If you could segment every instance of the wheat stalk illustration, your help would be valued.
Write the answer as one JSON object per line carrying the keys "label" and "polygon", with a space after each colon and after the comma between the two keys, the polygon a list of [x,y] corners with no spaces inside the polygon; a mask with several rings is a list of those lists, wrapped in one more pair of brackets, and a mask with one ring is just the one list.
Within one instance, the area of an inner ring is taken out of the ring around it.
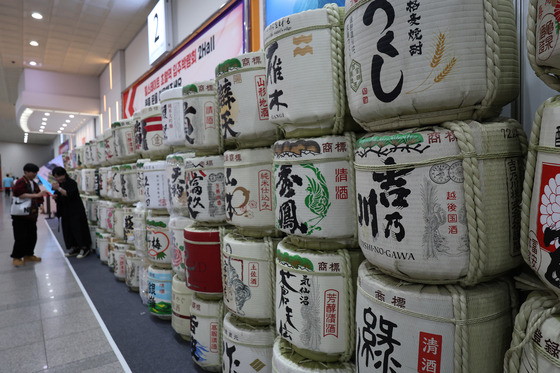
{"label": "wheat stalk illustration", "polygon": [[434,69],[438,66],[443,56],[445,49],[445,34],[444,34],[440,32],[438,36],[438,41],[437,39],[434,55],[430,64],[433,70]]}
{"label": "wheat stalk illustration", "polygon": [[450,61],[445,67],[441,73],[437,75],[434,79],[434,82],[439,82],[445,78],[451,71],[457,60],[454,56]]}

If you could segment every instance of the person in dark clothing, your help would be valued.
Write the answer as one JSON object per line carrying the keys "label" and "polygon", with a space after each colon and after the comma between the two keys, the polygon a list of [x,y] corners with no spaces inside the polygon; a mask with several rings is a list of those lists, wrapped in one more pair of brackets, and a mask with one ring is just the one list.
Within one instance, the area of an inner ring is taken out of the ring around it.
{"label": "person in dark clothing", "polygon": [[90,254],[91,239],[84,205],[79,194],[78,186],[75,180],[71,179],[63,167],[54,167],[52,173],[57,182],[53,183],[52,187],[55,192],[54,196],[57,206],[57,214],[61,219],[63,231],[63,236],[66,248],[70,251],[64,255],[68,256],[72,256],[76,255],[80,259]]}
{"label": "person in dark clothing", "polygon": [[40,190],[38,185],[34,180],[39,170],[38,166],[29,162],[23,168],[24,176],[16,181],[12,191],[14,196],[25,199],[32,199],[31,207],[31,211],[29,215],[21,216],[12,215],[12,221],[14,237],[14,244],[11,256],[13,259],[13,265],[17,267],[25,264],[25,262],[38,262],[42,259],[34,255],[34,250],[37,240],[37,223],[39,207],[43,202],[43,197],[49,194],[48,192]]}

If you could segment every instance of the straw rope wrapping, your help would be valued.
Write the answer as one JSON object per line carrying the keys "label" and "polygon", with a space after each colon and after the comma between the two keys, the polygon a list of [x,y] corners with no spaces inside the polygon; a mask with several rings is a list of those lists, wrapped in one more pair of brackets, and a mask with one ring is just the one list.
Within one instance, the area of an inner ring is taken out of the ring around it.
{"label": "straw rope wrapping", "polygon": [[446,122],[442,126],[452,131],[457,139],[458,146],[464,157],[463,162],[464,183],[465,197],[465,203],[467,214],[467,222],[469,241],[469,265],[466,277],[460,283],[467,286],[476,284],[481,277],[487,260],[486,233],[483,210],[482,193],[480,189],[480,178],[474,140],[470,131],[470,127],[464,122]]}
{"label": "straw rope wrapping", "polygon": [[[350,186],[351,200],[356,201],[357,197],[356,190],[356,186],[355,179],[356,181],[354,164],[355,160],[355,152],[356,137],[354,132],[346,132],[345,135],[347,143],[350,147],[348,151],[349,155],[349,168]],[[357,203],[352,203],[353,216],[354,220],[353,223],[354,227],[354,231],[353,240],[356,246],[358,245],[358,220]]]}
{"label": "straw rope wrapping", "polygon": [[528,241],[530,218],[531,202],[537,156],[537,149],[539,142],[542,118],[545,107],[551,103],[560,99],[560,95],[550,98],[540,105],[535,114],[532,129],[530,136],[528,147],[527,157],[524,176],[522,198],[521,221],[521,230],[520,243],[522,255],[526,263],[530,265],[530,259],[528,255]]}
{"label": "straw rope wrapping", "polygon": [[333,79],[333,84],[336,106],[336,117],[335,115],[332,134],[338,134],[342,133],[344,128],[345,108],[345,100],[346,96],[345,85],[344,56],[344,43],[343,39],[344,19],[344,7],[339,7],[333,3],[329,3],[324,6],[330,23],[333,25],[330,29],[331,39],[331,55]]}
{"label": "straw rope wrapping", "polygon": [[527,25],[526,36],[527,40],[526,42],[527,56],[531,66],[538,78],[539,78],[548,86],[556,91],[560,91],[560,70],[555,68],[539,66],[536,61],[536,37],[535,33],[536,29],[537,9],[537,4],[538,0],[530,0],[528,8]]}
{"label": "straw rope wrapping", "polygon": [[[454,373],[470,373],[469,367],[468,326],[462,323],[455,323],[454,344]],[[447,285],[446,287],[452,297],[453,309],[454,319],[467,320],[467,302],[466,293],[464,289],[458,286]]]}
{"label": "straw rope wrapping", "polygon": [[481,107],[473,113],[473,118],[476,120],[483,118],[489,111],[496,97],[499,85],[500,69],[499,28],[497,22],[498,16],[498,12],[491,0],[484,0],[483,4],[484,6],[485,33],[486,45],[486,59],[487,67],[486,71],[488,87],[486,91],[486,95],[481,102]]}
{"label": "straw rope wrapping", "polygon": [[[546,320],[559,311],[559,302],[557,296],[539,291],[538,296],[528,298],[526,302],[522,305],[521,309],[515,320],[514,330],[510,349],[505,353],[504,362],[504,373],[510,373],[519,372],[523,350],[526,345],[531,342],[535,332]],[[529,356],[532,366],[536,368],[537,364],[537,360],[534,346],[530,349]],[[540,308],[543,310],[538,311],[537,316],[528,329],[527,329],[531,313]]]}
{"label": "straw rope wrapping", "polygon": [[[275,290],[276,286],[275,281],[275,259],[276,255],[275,254],[274,245],[271,237],[265,237],[264,240],[265,247],[267,254],[269,262],[269,268],[268,273],[270,281],[270,305],[272,312],[271,319],[274,324],[275,320]],[[273,328],[276,335],[276,329],[274,326]]]}
{"label": "straw rope wrapping", "polygon": [[355,317],[356,295],[354,288],[354,282],[352,278],[352,274],[351,259],[348,250],[342,249],[337,251],[337,254],[342,258],[342,272],[346,274],[346,278],[342,278],[345,282],[344,287],[346,291],[346,296],[349,306],[347,314],[346,323],[348,331],[348,341],[345,352],[341,354],[340,361],[345,362],[350,361],[355,349]]}

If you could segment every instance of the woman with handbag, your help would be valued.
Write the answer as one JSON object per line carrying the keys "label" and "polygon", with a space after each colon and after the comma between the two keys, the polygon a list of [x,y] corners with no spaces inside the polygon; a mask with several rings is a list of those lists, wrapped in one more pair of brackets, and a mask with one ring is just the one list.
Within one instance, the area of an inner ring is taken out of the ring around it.
{"label": "woman with handbag", "polygon": [[91,238],[84,205],[81,199],[76,181],[69,177],[66,171],[63,167],[54,167],[52,173],[57,182],[52,183],[52,187],[55,191],[54,196],[57,206],[57,216],[61,217],[65,245],[69,252],[65,254],[67,257],[77,255],[78,260],[90,254]]}
{"label": "woman with handbag", "polygon": [[38,185],[34,180],[39,170],[38,166],[29,162],[23,168],[24,176],[17,180],[12,190],[13,196],[11,212],[14,237],[14,244],[11,256],[13,259],[13,265],[17,267],[25,264],[25,262],[38,262],[42,259],[34,255],[34,250],[37,240],[37,222],[39,207],[43,202],[43,197],[49,194],[47,191],[41,191]]}

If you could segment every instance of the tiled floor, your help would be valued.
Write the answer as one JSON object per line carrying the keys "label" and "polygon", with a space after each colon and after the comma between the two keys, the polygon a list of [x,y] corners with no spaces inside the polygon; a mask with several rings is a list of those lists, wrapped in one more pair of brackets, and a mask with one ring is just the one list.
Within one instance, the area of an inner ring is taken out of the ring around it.
{"label": "tiled floor", "polygon": [[44,215],[40,217],[38,223],[38,242],[34,253],[43,258],[42,262],[17,268],[13,267],[10,256],[13,244],[13,237],[9,207],[9,198],[2,193],[0,199],[0,372],[52,372],[60,373],[91,372],[131,372],[110,338],[106,338],[105,328],[98,321],[58,244],[46,224]]}

